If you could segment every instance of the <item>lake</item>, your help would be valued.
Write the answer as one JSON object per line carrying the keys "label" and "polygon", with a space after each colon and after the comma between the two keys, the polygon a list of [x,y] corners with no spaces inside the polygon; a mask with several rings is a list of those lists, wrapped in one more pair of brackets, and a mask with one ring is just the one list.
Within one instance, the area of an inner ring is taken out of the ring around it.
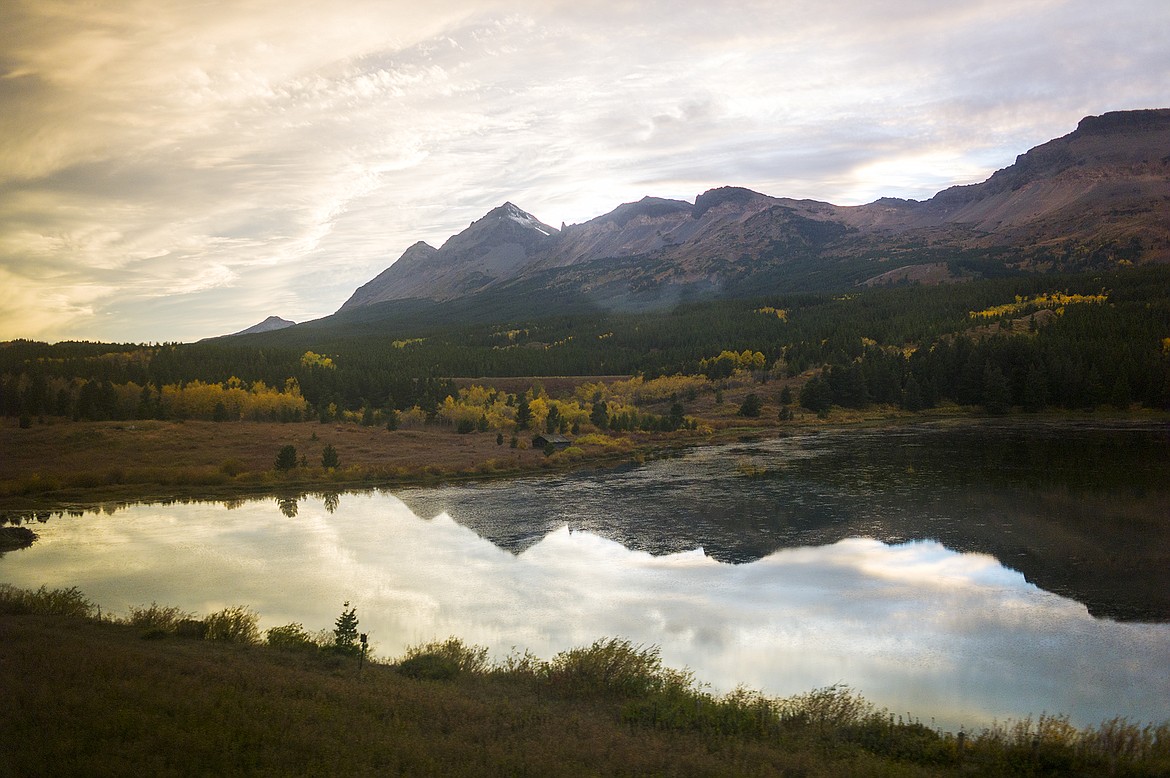
{"label": "lake", "polygon": [[845,682],[880,707],[953,731],[1045,712],[1068,714],[1076,725],[1094,725],[1117,714],[1140,722],[1170,720],[1170,432],[1165,425],[1013,422],[826,431],[698,448],[671,458],[610,470],[431,488],[310,495],[221,503],[142,504],[47,514],[32,522],[41,540],[0,560],[0,581],[24,587],[77,585],[109,614],[154,601],[204,614],[233,604],[255,608],[264,628],[296,621],[311,629],[331,629],[344,601],[351,601],[379,656],[398,657],[407,646],[452,635],[489,648],[498,659],[516,647],[544,657],[612,635],[659,647],[666,665],[688,667],[717,693],[742,684],[780,697]]}

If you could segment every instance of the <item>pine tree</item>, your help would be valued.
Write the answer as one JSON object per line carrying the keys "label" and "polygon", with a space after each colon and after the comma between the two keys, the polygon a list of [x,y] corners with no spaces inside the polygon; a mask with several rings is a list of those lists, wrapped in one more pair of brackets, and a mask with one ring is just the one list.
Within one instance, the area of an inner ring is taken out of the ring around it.
{"label": "pine tree", "polygon": [[335,622],[333,650],[338,653],[355,656],[361,652],[358,643],[358,629],[359,621],[356,615],[356,609],[351,607],[347,600],[343,605],[343,610]]}
{"label": "pine tree", "polygon": [[988,363],[984,371],[982,403],[987,413],[997,415],[1005,414],[1011,409],[1011,392],[1009,383],[1005,375],[998,366]]}
{"label": "pine tree", "polygon": [[527,429],[531,420],[531,412],[528,400],[526,395],[521,395],[518,400],[516,414],[516,430],[522,430]]}
{"label": "pine tree", "polygon": [[275,460],[275,469],[279,471],[287,471],[291,470],[297,466],[297,451],[294,445],[289,444],[281,448]]}
{"label": "pine tree", "polygon": [[322,451],[322,467],[326,469],[334,469],[339,467],[339,458],[335,448],[332,444],[327,444]]}
{"label": "pine tree", "polygon": [[593,404],[590,416],[590,421],[598,428],[603,430],[608,427],[608,409],[606,403],[597,399]]}

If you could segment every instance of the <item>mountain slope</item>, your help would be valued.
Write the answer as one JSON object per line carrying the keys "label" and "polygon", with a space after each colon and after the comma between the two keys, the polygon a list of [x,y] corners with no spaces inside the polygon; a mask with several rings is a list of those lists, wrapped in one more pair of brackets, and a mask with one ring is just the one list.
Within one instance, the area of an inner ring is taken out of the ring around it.
{"label": "mountain slope", "polygon": [[840,287],[861,283],[908,280],[938,281],[1005,272],[1100,269],[1126,263],[1170,261],[1170,109],[1111,113],[1082,120],[1075,131],[1030,150],[980,184],[950,188],[923,202],[885,198],[866,205],[845,207],[822,202],[773,197],[738,187],[722,187],[700,194],[693,203],[648,197],[582,223],[555,230],[508,202],[496,208],[436,249],[420,242],[348,300],[341,310],[412,298],[448,301],[509,287],[579,294],[600,300],[622,300],[653,304],[689,294],[705,296]]}
{"label": "mountain slope", "polygon": [[537,256],[552,244],[557,231],[509,202],[496,208],[436,249],[423,242],[412,245],[399,260],[370,282],[364,285],[341,307],[345,310],[393,299],[426,298],[440,301],[473,294],[500,280],[513,278]]}
{"label": "mountain slope", "polygon": [[274,315],[267,317],[264,321],[228,336],[229,337],[277,331],[293,326],[297,323]]}

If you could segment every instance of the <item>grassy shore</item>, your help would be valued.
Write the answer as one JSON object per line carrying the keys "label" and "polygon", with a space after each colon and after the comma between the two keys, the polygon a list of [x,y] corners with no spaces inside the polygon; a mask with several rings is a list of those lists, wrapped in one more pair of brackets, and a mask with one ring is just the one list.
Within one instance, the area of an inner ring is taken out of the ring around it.
{"label": "grassy shore", "polygon": [[[597,433],[580,435],[571,449],[548,456],[530,445],[532,430],[516,435],[517,447],[509,445],[513,434],[495,432],[460,434],[448,426],[436,425],[392,431],[350,423],[292,423],[177,421],[74,422],[50,419],[21,429],[14,419],[0,419],[0,511],[22,512],[92,506],[100,503],[197,498],[216,500],[304,491],[410,485],[503,477],[639,461],[680,449],[756,436],[787,434],[825,428],[926,423],[968,423],[988,418],[970,409],[949,407],[913,414],[886,407],[860,412],[835,410],[829,419],[798,410],[794,419],[781,421],[770,415],[750,419],[736,415],[734,399],[720,406],[707,404],[696,431]],[[1026,420],[1115,419],[1167,422],[1167,413],[1116,413],[1023,415]],[[285,445],[294,445],[303,465],[282,473],[274,468],[276,454]],[[322,468],[322,452],[331,445],[340,457],[339,468]]]}
{"label": "grassy shore", "polygon": [[236,608],[200,619],[155,605],[116,621],[95,619],[95,608],[76,589],[32,592],[0,586],[0,690],[7,705],[0,775],[790,775],[808,776],[1091,775],[1154,776],[1170,772],[1170,725],[1144,727],[1118,720],[1080,731],[1060,717],[1044,717],[967,734],[942,733],[874,708],[847,688],[822,689],[787,699],[770,699],[744,689],[718,698],[700,689],[685,672],[662,667],[656,650],[611,638],[543,660],[524,654],[490,665],[482,650],[453,639],[412,649],[401,659],[372,663],[338,652],[323,635],[311,640],[300,625],[290,625],[264,645],[254,628],[254,615]]}

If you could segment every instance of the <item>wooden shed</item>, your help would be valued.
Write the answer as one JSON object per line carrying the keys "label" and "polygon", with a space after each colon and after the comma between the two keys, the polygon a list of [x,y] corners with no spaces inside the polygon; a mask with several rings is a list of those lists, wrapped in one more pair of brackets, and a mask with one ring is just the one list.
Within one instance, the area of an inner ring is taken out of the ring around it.
{"label": "wooden shed", "polygon": [[543,433],[535,436],[532,440],[533,448],[547,450],[551,446],[552,450],[559,451],[568,448],[571,444],[570,439],[562,435],[554,433]]}

